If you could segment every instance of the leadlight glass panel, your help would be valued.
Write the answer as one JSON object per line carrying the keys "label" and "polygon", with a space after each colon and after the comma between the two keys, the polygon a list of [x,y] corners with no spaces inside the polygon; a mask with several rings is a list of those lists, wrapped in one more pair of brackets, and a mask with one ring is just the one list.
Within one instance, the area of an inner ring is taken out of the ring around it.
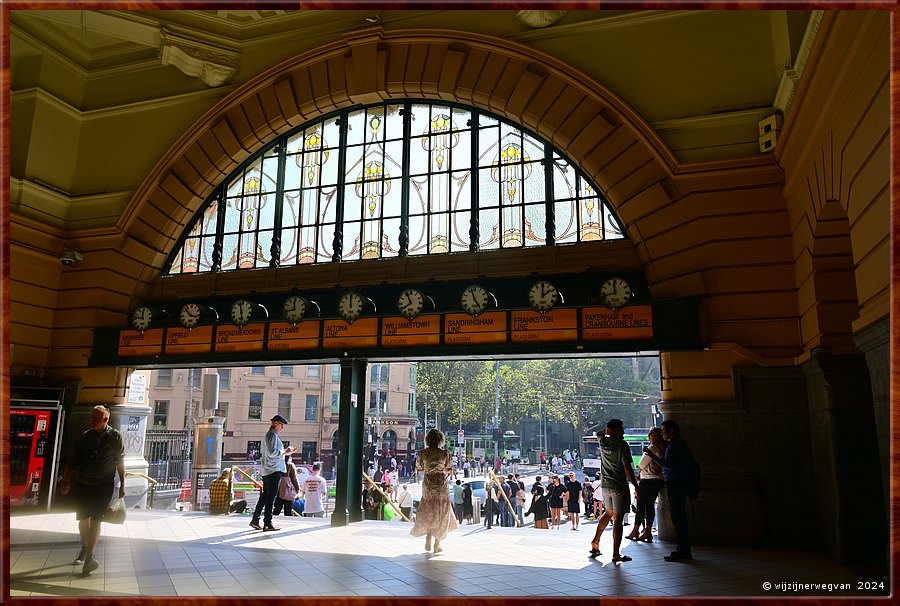
{"label": "leadlight glass panel", "polygon": [[[169,274],[216,271],[214,251],[221,250],[218,270],[228,270],[426,254],[547,245],[547,214],[554,220],[553,244],[620,238],[624,236],[606,200],[567,159],[536,136],[491,115],[469,108],[439,104],[406,102],[347,110],[283,136],[236,171],[217,191],[183,237],[181,247],[170,257]],[[552,157],[549,200],[544,158]],[[334,254],[335,235],[340,235],[341,249]],[[477,227],[477,242],[471,242],[472,227]],[[405,226],[409,242],[399,241]],[[477,169],[472,171],[473,147]],[[343,128],[345,148],[340,152]]]}

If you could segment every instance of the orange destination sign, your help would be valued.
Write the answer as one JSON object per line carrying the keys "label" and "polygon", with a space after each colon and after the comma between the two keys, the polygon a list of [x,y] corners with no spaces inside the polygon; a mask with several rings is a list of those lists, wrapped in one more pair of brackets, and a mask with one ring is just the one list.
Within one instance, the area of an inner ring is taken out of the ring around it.
{"label": "orange destination sign", "polygon": [[377,347],[378,329],[378,318],[363,318],[349,324],[342,320],[324,320],[324,326],[323,349],[370,347]]}
{"label": "orange destination sign", "polygon": [[162,352],[163,328],[144,331],[143,333],[138,331],[130,330],[121,330],[119,336],[118,355],[123,357],[128,356],[153,356],[158,355]]}
{"label": "orange destination sign", "polygon": [[554,309],[543,314],[533,311],[511,311],[512,324],[511,337],[513,342],[575,341],[577,337],[577,309],[572,308],[568,309]]}
{"label": "orange destination sign", "polygon": [[641,306],[627,306],[615,311],[608,308],[582,308],[582,335],[584,340],[611,340],[634,339],[647,339],[652,338],[652,309],[650,305]]}
{"label": "orange destination sign", "polygon": [[506,312],[490,312],[474,317],[467,314],[446,314],[444,320],[445,344],[492,344],[506,341],[506,333],[507,327]]}
{"label": "orange destination sign", "polygon": [[285,350],[314,349],[318,348],[318,342],[320,323],[317,319],[309,321],[302,321],[294,325],[284,322],[272,323],[268,324],[268,350]]}
{"label": "orange destination sign", "polygon": [[216,327],[216,344],[215,348],[217,352],[232,352],[261,351],[263,348],[263,343],[265,332],[265,324],[259,323],[254,324],[248,324],[242,327],[230,325],[222,325]]}
{"label": "orange destination sign", "polygon": [[440,341],[440,315],[421,315],[411,320],[401,317],[385,317],[382,321],[381,344],[385,346],[417,346],[438,345]]}
{"label": "orange destination sign", "polygon": [[212,326],[200,326],[191,330],[179,327],[169,328],[166,335],[165,353],[168,354],[208,353],[211,349],[212,333]]}

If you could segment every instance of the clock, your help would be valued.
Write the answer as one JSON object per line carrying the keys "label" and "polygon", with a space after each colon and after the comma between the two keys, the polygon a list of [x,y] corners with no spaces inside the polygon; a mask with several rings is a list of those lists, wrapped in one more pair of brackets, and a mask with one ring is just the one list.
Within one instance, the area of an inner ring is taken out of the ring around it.
{"label": "clock", "polygon": [[146,306],[142,306],[133,311],[130,319],[132,327],[136,330],[143,332],[149,328],[153,322],[154,318],[154,310],[151,308]]}
{"label": "clock", "polygon": [[249,323],[254,313],[254,304],[250,301],[245,299],[241,299],[231,304],[230,315],[232,323],[239,327],[242,327]]}
{"label": "clock", "polygon": [[361,316],[364,308],[364,298],[358,293],[353,291],[349,291],[342,294],[338,302],[338,310],[340,317],[350,324]]}
{"label": "clock", "polygon": [[556,286],[546,280],[541,280],[532,285],[528,292],[528,299],[529,303],[534,310],[540,313],[544,313],[550,310],[558,303],[562,301],[562,296]]}
{"label": "clock", "polygon": [[628,304],[632,297],[632,291],[630,286],[627,281],[620,277],[614,277],[603,282],[600,288],[600,295],[601,301],[604,305],[613,309],[618,309]]}
{"label": "clock", "polygon": [[196,327],[200,322],[203,312],[203,307],[197,303],[191,302],[183,305],[180,310],[179,315],[179,320],[182,326],[187,329],[190,330]]}
{"label": "clock", "polygon": [[426,296],[419,290],[410,288],[402,291],[397,300],[397,307],[400,314],[404,317],[411,320],[420,314],[424,307]]}
{"label": "clock", "polygon": [[489,301],[492,296],[483,286],[475,284],[465,288],[460,297],[460,303],[463,310],[473,316],[481,314],[488,306]]}
{"label": "clock", "polygon": [[293,295],[286,298],[282,305],[282,315],[285,320],[292,324],[296,324],[303,318],[306,313],[308,305],[308,301],[301,296]]}

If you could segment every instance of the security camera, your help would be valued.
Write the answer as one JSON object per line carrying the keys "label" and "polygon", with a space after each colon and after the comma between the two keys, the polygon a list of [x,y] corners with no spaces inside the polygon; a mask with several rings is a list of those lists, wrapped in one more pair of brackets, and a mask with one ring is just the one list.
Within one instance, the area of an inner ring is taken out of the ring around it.
{"label": "security camera", "polygon": [[71,266],[75,265],[79,261],[83,260],[84,256],[82,253],[68,249],[64,249],[62,253],[59,258],[60,262],[65,266]]}

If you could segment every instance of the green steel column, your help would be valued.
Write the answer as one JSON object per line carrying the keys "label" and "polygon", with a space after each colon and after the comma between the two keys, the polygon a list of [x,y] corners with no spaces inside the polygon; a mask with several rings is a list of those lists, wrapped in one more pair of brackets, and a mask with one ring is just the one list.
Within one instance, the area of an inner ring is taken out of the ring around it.
{"label": "green steel column", "polygon": [[363,519],[361,500],[362,447],[363,443],[364,419],[366,360],[347,359],[341,361],[340,397],[339,404],[338,452],[336,454],[336,484],[335,505],[331,521],[332,526],[343,526]]}

